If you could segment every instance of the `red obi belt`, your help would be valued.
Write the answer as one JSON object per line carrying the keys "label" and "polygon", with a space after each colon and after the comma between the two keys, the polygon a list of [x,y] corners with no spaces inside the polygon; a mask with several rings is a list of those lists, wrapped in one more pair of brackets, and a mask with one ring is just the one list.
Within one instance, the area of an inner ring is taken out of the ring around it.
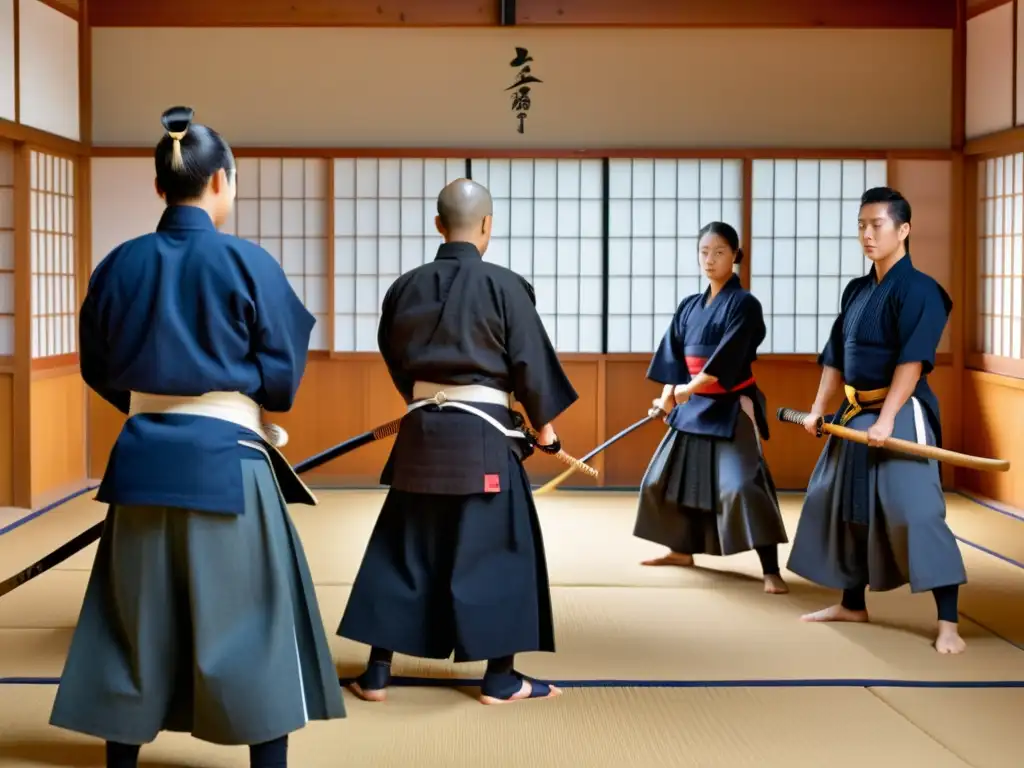
{"label": "red obi belt", "polygon": [[[694,394],[710,395],[719,394],[726,394],[730,392],[736,392],[751,386],[755,383],[755,377],[751,376],[750,378],[742,382],[731,389],[727,390],[717,381],[705,385],[698,390],[694,390]],[[708,358],[704,357],[685,356],[685,361],[690,375],[694,376],[702,371],[707,362]]]}

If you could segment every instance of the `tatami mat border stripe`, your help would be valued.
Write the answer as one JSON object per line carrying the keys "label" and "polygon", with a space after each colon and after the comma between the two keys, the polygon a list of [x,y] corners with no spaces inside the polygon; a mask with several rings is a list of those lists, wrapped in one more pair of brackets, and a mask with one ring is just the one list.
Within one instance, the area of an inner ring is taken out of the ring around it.
{"label": "tatami mat border stripe", "polygon": [[23,517],[1,528],[0,529],[0,535],[4,535],[33,520],[89,492],[98,488],[98,485],[92,485],[83,488],[68,495],[37,510],[30,512]]}
{"label": "tatami mat border stripe", "polygon": [[986,500],[959,489],[955,489],[950,491],[980,506],[1020,522],[1024,523],[1024,512],[1019,511],[992,501]]}
{"label": "tatami mat border stripe", "polygon": [[[1024,680],[990,681],[915,681],[891,679],[785,679],[652,681],[648,680],[556,680],[547,681],[563,688],[808,688],[838,687],[853,688],[997,689],[1013,689],[1024,688]],[[431,678],[396,676],[391,679],[390,685],[402,687],[477,687],[482,683],[480,678]],[[57,685],[60,678],[30,677],[0,677],[0,685]],[[339,678],[339,684],[346,685],[356,678]]]}

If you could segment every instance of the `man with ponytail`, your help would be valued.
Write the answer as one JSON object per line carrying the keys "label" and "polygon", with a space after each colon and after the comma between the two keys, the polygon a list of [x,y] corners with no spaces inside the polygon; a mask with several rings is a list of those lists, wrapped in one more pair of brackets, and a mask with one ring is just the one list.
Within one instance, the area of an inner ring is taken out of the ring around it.
{"label": "man with ponytail", "polygon": [[106,740],[108,768],[135,768],[140,748],[163,730],[182,731],[214,744],[248,745],[253,768],[283,768],[287,763],[287,735],[312,721],[346,716],[303,547],[284,505],[317,501],[277,450],[282,430],[263,424],[262,411],[289,411],[303,374],[314,318],[301,304],[276,259],[255,244],[218,232],[234,207],[236,166],[230,147],[213,129],[192,122],[193,110],[176,106],[162,115],[166,134],[155,147],[156,191],[168,204],[154,232],[118,245],[95,269],[79,315],[80,365],[85,384],[128,417],[111,452],[97,499],[110,505],[51,718],[51,724]]}

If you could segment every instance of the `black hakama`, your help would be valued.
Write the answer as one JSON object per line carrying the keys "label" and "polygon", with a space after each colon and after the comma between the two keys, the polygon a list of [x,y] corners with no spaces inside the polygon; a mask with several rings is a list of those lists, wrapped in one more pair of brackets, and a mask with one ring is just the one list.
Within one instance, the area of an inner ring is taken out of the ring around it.
{"label": "black hakama", "polygon": [[761,305],[733,276],[709,304],[710,290],[683,299],[650,365],[647,378],[663,384],[687,384],[701,371],[717,378],[717,382],[674,408],[667,418],[670,428],[653,456],[642,481],[634,536],[663,545],[678,554],[729,555],[788,542],[772,476],[762,453],[761,440],[769,437],[764,398],[753,379],[752,364],[766,332]]}
{"label": "black hakama", "polygon": [[771,474],[762,454],[753,423],[744,413],[737,420],[735,438],[731,440],[682,433],[670,428],[658,448],[642,480],[638,512],[634,533],[639,538],[662,545],[679,554],[731,555],[788,541]]}
{"label": "black hakama", "polygon": [[[372,646],[367,672],[356,682],[363,691],[387,687],[392,652],[428,658],[447,658],[454,653],[455,661],[489,660],[483,686],[485,695],[506,699],[520,688],[522,677],[511,667],[514,653],[554,650],[550,593],[541,531],[528,478],[522,464],[531,448],[506,433],[517,428],[507,393],[512,394],[536,429],[551,422],[577,399],[536,311],[532,286],[510,270],[483,261],[476,247],[468,243],[446,243],[434,261],[403,274],[384,298],[378,344],[395,386],[413,410],[404,418],[380,482],[391,487],[369,542],[337,634]],[[428,403],[423,390],[445,392],[451,401],[476,409],[477,413]],[[547,687],[537,682],[532,695],[542,695]]]}
{"label": "black hakama", "polygon": [[420,658],[447,659],[453,655],[456,662],[488,660],[527,651],[554,651],[553,621],[543,541],[527,475],[516,457],[508,456],[509,488],[499,493],[439,496],[390,490],[373,531],[337,634],[361,643]]}

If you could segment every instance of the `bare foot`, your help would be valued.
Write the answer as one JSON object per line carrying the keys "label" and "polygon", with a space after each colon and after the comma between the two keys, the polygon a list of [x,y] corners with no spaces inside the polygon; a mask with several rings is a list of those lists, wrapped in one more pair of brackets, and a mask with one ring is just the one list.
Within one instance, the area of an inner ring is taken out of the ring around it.
{"label": "bare foot", "polygon": [[694,565],[693,555],[671,552],[665,556],[644,561],[640,564],[647,566],[667,566],[690,567]]}
{"label": "bare foot", "polygon": [[764,575],[764,591],[769,594],[786,594],[790,591],[788,586],[779,574]]}
{"label": "bare foot", "polygon": [[840,605],[833,605],[833,606],[801,616],[801,620],[807,622],[868,622],[869,618],[866,610],[862,611],[856,611],[845,608]]}
{"label": "bare foot", "polygon": [[364,690],[359,686],[358,682],[353,681],[348,687],[358,698],[368,702],[382,702],[386,700],[387,694],[387,689],[371,690]]}
{"label": "bare foot", "polygon": [[[508,699],[501,699],[485,695],[480,696],[481,703],[488,705],[513,703],[521,700],[528,699],[533,689],[530,680],[523,680],[522,687],[518,692]],[[553,698],[561,695],[562,691],[557,686],[549,685],[549,693],[545,696],[541,697],[537,697],[533,700],[541,700]]]}
{"label": "bare foot", "polygon": [[958,632],[958,624],[940,620],[938,623],[938,634],[934,644],[935,649],[941,654],[959,654],[966,650],[966,643],[960,636]]}

